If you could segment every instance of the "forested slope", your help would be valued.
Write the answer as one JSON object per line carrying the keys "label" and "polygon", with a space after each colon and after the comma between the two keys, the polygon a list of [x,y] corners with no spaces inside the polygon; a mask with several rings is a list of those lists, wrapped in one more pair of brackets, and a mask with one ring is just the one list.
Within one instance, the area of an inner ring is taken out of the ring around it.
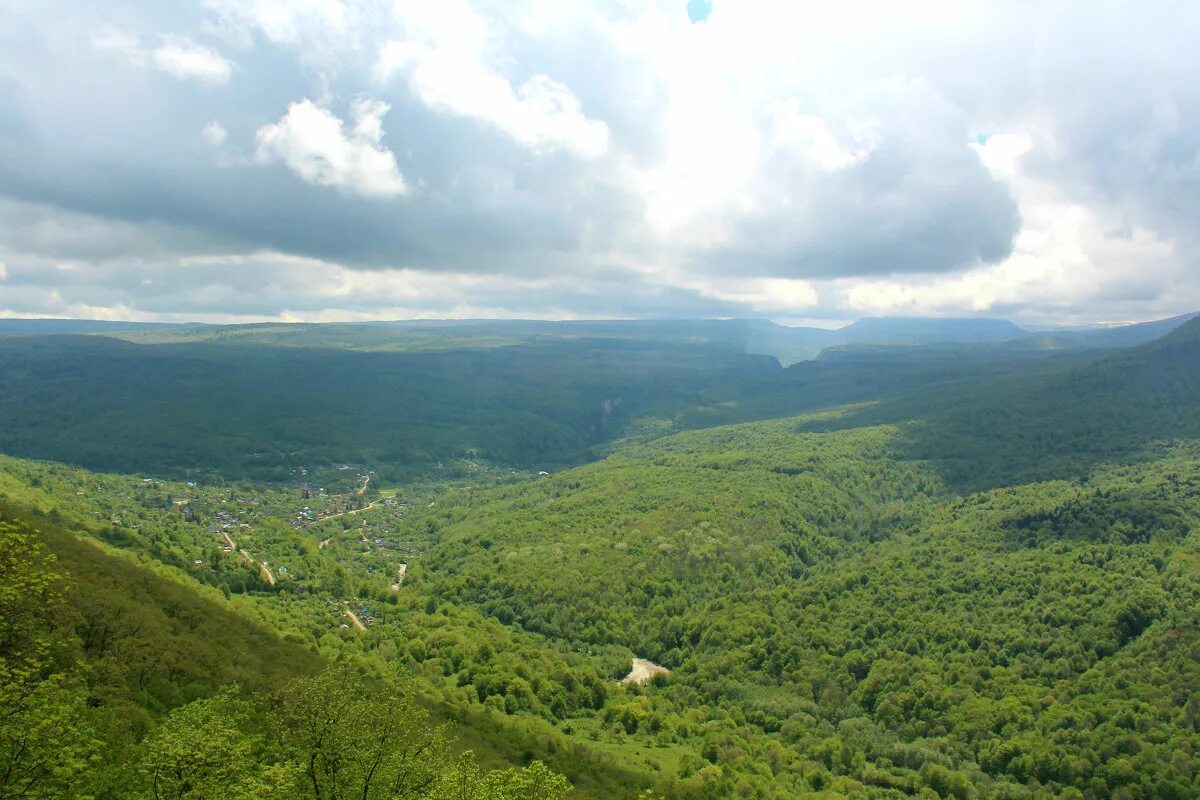
{"label": "forested slope", "polygon": [[485,770],[429,712],[411,677],[350,660],[331,667],[308,646],[283,640],[272,631],[233,612],[220,597],[206,597],[185,579],[111,552],[4,503],[0,513],[0,798],[48,798],[277,797],[294,799],[414,797],[435,800],[562,798],[571,787],[562,777],[535,763],[526,769]]}
{"label": "forested slope", "polygon": [[[566,786],[540,766],[487,775],[455,754],[466,742],[489,767],[545,761],[572,780],[580,797],[632,797],[647,787],[667,797],[1182,798],[1200,794],[1200,533],[1200,321],[1154,343],[1123,352],[1003,356],[985,348],[969,360],[890,349],[746,377],[735,396],[720,393],[727,381],[686,362],[677,368],[698,381],[669,403],[628,422],[653,429],[619,442],[598,462],[539,477],[532,472],[396,487],[401,504],[309,522],[294,516],[297,503],[320,504],[295,486],[187,484],[85,472],[60,465],[0,459],[0,490],[29,508],[81,588],[15,608],[5,619],[39,621],[55,644],[35,651],[38,668],[13,685],[62,685],[44,718],[80,732],[74,773],[141,798],[164,753],[236,752],[244,769],[209,774],[213,793],[308,797],[295,775],[306,721],[337,707],[366,720],[402,719],[389,754],[424,741],[438,754],[426,797],[444,776],[496,784],[495,796],[560,796]],[[289,566],[289,578],[270,585],[248,580],[211,519],[225,522],[257,558]],[[864,401],[790,417],[667,434],[672,430],[842,399]],[[645,686],[618,683],[637,655],[671,670]],[[610,343],[584,351],[603,375],[628,374]],[[125,551],[112,556],[57,530],[61,526],[99,538]],[[231,682],[284,683],[284,691],[218,692]],[[303,677],[322,663],[349,658],[355,670]],[[351,752],[363,749],[349,717],[334,715]],[[367,605],[374,624],[355,631],[344,614]],[[7,534],[31,535],[10,508]],[[643,386],[654,387],[660,367],[646,361]],[[403,583],[394,583],[399,547],[407,560]],[[87,771],[78,767],[98,752],[110,759]],[[509,369],[533,366],[514,350]],[[148,572],[141,558],[172,565]]]}
{"label": "forested slope", "polygon": [[[65,594],[44,619],[64,622],[51,638],[63,645],[75,672],[103,675],[93,698],[122,719],[97,742],[96,752],[136,767],[134,751],[172,709],[234,683],[251,690],[254,703],[270,703],[295,677],[346,659],[360,667],[370,688],[398,686],[430,717],[429,739],[451,755],[470,749],[473,763],[500,770],[540,759],[571,779],[579,798],[632,797],[656,779],[645,752],[615,753],[604,743],[571,737],[569,720],[598,714],[616,691],[599,664],[628,664],[628,651],[608,650],[592,659],[508,628],[470,608],[441,602],[423,590],[419,565],[413,564],[402,593],[389,588],[396,576],[362,553],[363,529],[328,520],[317,537],[328,537],[328,548],[273,517],[295,494],[253,486],[205,488],[96,473],[62,465],[0,457],[0,497],[7,518],[57,553]],[[212,533],[210,522],[240,508],[254,510],[255,531],[230,526],[240,543],[254,553],[222,551],[223,536]],[[269,559],[280,579],[273,585],[259,579],[258,559]],[[356,631],[345,614],[353,607],[371,628]],[[135,790],[113,797],[143,797]]]}
{"label": "forested slope", "polygon": [[735,384],[755,374],[778,371],[778,364],[767,356],[745,356],[721,348],[626,341],[585,341],[411,353],[377,353],[313,348],[212,345],[137,345],[108,337],[57,336],[0,339],[0,451],[13,455],[71,462],[95,469],[179,475],[215,472],[229,479],[284,479],[294,467],[351,462],[369,465],[387,479],[432,471],[436,462],[469,457],[535,469],[585,461],[590,447],[620,433],[629,416],[692,402],[714,384]]}
{"label": "forested slope", "polygon": [[[929,788],[943,797],[1190,797],[1197,791],[1200,630],[1195,610],[1200,597],[1200,443],[1189,437],[1197,371],[1195,332],[1189,327],[1158,344],[1011,387],[998,398],[982,385],[901,424],[854,428],[871,412],[857,410],[680,434],[619,452],[607,460],[528,485],[462,499],[432,516],[436,542],[424,562],[428,582],[441,596],[474,605],[505,622],[580,646],[622,644],[674,670],[664,683],[605,711],[605,719],[628,735],[694,749],[665,790],[680,796],[791,796],[819,789],[850,796],[910,796]],[[947,440],[929,436],[925,429],[960,430],[974,414],[1003,414],[1010,431],[1046,448],[1015,444],[996,453],[996,433],[987,429]],[[979,464],[982,482],[1006,486],[979,492],[960,489],[968,463]],[[1070,467],[1071,479],[1028,482]]]}
{"label": "forested slope", "polygon": [[905,458],[933,461],[948,482],[968,487],[994,486],[1034,479],[1083,476],[1095,464],[1140,458],[1152,444],[1200,435],[1200,319],[1192,320],[1158,341],[1042,374],[992,376],[933,391],[919,390],[864,407],[836,423],[843,427],[888,421],[917,420],[906,429]]}
{"label": "forested slope", "polygon": [[[844,403],[882,401],[853,425],[939,416],[941,426],[927,425],[931,457],[947,458],[953,448],[978,448],[979,426],[995,430],[1005,459],[1043,456],[1046,436],[1035,424],[1008,433],[1004,420],[1042,420],[1061,399],[1088,392],[1107,403],[1105,385],[1123,386],[1122,355],[1103,360],[1103,351],[1049,349],[993,343],[860,347],[782,369],[770,356],[745,355],[745,337],[760,327],[753,320],[700,323],[623,323],[418,326],[399,334],[390,326],[212,326],[169,328],[144,332],[177,344],[136,344],[104,336],[31,336],[0,338],[0,452],[67,462],[97,469],[222,480],[284,480],[301,467],[312,471],[350,462],[376,470],[384,480],[410,479],[477,461],[521,469],[550,470],[585,462],[622,437],[648,438],[677,430],[786,416]],[[1075,438],[1091,435],[1087,416],[1077,416],[1055,448],[1078,449]],[[399,336],[420,336],[412,351],[376,351]],[[959,406],[977,408],[981,426],[948,412]],[[1113,416],[1121,410],[1110,403],[1101,413]],[[1140,425],[1139,412],[1119,421]],[[347,349],[346,337],[364,349]]]}

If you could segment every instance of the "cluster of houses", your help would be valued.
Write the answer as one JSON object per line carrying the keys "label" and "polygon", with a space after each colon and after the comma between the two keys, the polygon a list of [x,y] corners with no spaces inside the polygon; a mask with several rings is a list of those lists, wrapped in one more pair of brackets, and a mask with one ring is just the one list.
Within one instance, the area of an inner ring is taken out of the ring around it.
{"label": "cluster of houses", "polygon": [[305,506],[293,517],[289,521],[289,525],[293,528],[298,529],[309,523],[317,520],[318,518],[310,507]]}

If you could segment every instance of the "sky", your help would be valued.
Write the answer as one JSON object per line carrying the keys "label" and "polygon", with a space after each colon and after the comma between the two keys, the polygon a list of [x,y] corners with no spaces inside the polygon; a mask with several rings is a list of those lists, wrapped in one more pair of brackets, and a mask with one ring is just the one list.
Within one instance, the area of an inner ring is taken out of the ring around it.
{"label": "sky", "polygon": [[227,322],[453,318],[761,317],[820,326],[879,315],[998,316],[1029,324],[1143,321],[1200,309],[1200,3],[1065,1],[766,2],[762,0],[173,0],[125,0],[115,3],[8,0],[0,5],[0,316]]}

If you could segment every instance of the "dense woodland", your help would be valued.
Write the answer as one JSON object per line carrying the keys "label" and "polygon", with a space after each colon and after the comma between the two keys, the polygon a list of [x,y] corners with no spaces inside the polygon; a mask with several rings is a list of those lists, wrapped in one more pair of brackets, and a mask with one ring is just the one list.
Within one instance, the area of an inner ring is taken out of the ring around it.
{"label": "dense woodland", "polygon": [[0,338],[0,413],[7,423],[0,431],[0,452],[65,461],[103,470],[229,479],[285,479],[294,466],[342,462],[367,463],[389,481],[429,473],[437,463],[469,458],[525,468],[552,469],[588,459],[588,448],[618,435],[629,417],[696,401],[706,388],[740,382],[755,375],[779,370],[771,357],[741,355],[724,348],[614,340],[535,343],[523,346],[385,353],[338,349],[207,344],[137,345],[104,336]]}
{"label": "dense woodland", "polygon": [[[724,343],[638,338],[470,337],[346,349],[346,331],[305,331],[318,342],[222,340],[177,330],[108,335],[1,339],[0,460],[0,798],[363,797],[1182,798],[1200,796],[1200,321],[1131,348],[982,343],[844,346],[789,367]],[[637,656],[670,669],[645,685],[619,683]]]}

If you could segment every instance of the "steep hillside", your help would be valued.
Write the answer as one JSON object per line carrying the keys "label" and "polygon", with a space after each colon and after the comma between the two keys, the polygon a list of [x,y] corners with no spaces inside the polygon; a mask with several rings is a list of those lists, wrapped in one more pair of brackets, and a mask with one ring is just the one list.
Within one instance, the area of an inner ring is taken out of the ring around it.
{"label": "steep hillside", "polygon": [[1200,315],[1200,311],[1155,321],[1091,329],[1062,331],[1058,330],[1045,331],[1045,335],[1064,346],[1104,348],[1132,347],[1150,342],[1162,337]]}
{"label": "steep hillside", "polygon": [[154,566],[87,541],[43,518],[35,517],[9,503],[0,503],[0,521],[32,531],[56,561],[56,568],[65,578],[67,604],[71,610],[70,626],[79,645],[81,656],[111,683],[108,689],[143,707],[161,710],[211,693],[222,684],[237,683],[264,690],[292,677],[316,671],[323,662],[311,649],[282,639],[275,632],[232,611],[218,593],[204,594],[199,587]]}
{"label": "steep hillside", "polygon": [[[394,551],[400,540],[424,541],[423,520],[407,521],[403,512],[379,507],[298,530],[285,523],[299,494],[266,487],[203,487],[95,473],[58,464],[0,457],[0,493],[10,518],[38,529],[37,539],[53,545],[66,578],[67,604],[50,615],[63,622],[64,661],[84,663],[105,678],[97,693],[143,729],[179,703],[208,696],[232,682],[266,695],[315,664],[361,660],[376,681],[401,680],[432,718],[447,726],[451,750],[471,750],[482,765],[502,769],[540,759],[572,781],[578,798],[633,798],[673,756],[672,749],[613,749],[612,743],[571,736],[572,726],[601,712],[617,687],[604,676],[629,661],[629,650],[608,647],[587,656],[506,627],[468,607],[439,602],[423,590],[420,562],[411,563],[401,592],[396,587],[395,560],[409,558]],[[241,549],[229,552],[222,535],[211,532],[212,522],[231,519],[230,511],[254,526],[226,525]],[[278,579],[273,585],[257,579],[259,559],[274,565]],[[367,532],[390,537],[380,548],[365,543]]]}
{"label": "steep hillside", "polygon": [[[4,672],[11,689],[28,684],[19,698],[0,691],[0,706],[5,714],[0,729],[8,769],[26,775],[31,764],[13,756],[10,724],[31,714],[60,729],[42,732],[52,743],[64,736],[76,737],[82,754],[94,747],[92,775],[56,773],[66,786],[111,787],[133,779],[136,763],[128,763],[138,742],[163,714],[184,704],[214,695],[223,686],[236,683],[256,691],[271,691],[290,680],[318,671],[324,662],[308,647],[284,640],[269,629],[232,612],[219,596],[208,596],[171,573],[103,549],[44,519],[36,519],[8,503],[0,503],[0,537],[5,555],[3,571],[9,593],[21,586],[24,599],[35,582],[13,580],[11,558],[19,557],[27,569],[36,569],[41,558],[49,555],[53,586],[34,606],[15,613],[7,604],[23,598],[5,595],[6,619],[0,627],[0,664],[10,669],[21,662],[13,656],[13,632],[23,626],[49,649],[48,663],[39,670],[63,684],[52,694],[42,694],[39,681],[16,670]],[[0,784],[4,791],[17,791],[8,774]],[[63,793],[31,796],[73,796],[64,788]]]}
{"label": "steep hillside", "polygon": [[1200,435],[1200,320],[1192,320],[1158,341],[1048,374],[995,377],[932,391],[918,390],[862,410],[837,424],[847,425],[916,420],[906,431],[909,440],[905,452],[908,457],[936,462],[945,479],[955,484],[977,487],[1000,485],[1032,479],[1084,476],[1094,464],[1140,458],[1161,442]]}
{"label": "steep hillside", "polygon": [[0,697],[0,796],[18,798],[104,797],[119,800],[171,797],[241,797],[326,798],[329,786],[340,787],[333,797],[410,797],[425,800],[484,796],[498,800],[560,800],[571,790],[568,781],[535,762],[525,769],[486,771],[430,718],[408,677],[347,661],[314,675],[324,664],[314,653],[234,614],[218,600],[203,597],[182,581],[104,551],[56,526],[36,523],[8,505],[0,506]]}

